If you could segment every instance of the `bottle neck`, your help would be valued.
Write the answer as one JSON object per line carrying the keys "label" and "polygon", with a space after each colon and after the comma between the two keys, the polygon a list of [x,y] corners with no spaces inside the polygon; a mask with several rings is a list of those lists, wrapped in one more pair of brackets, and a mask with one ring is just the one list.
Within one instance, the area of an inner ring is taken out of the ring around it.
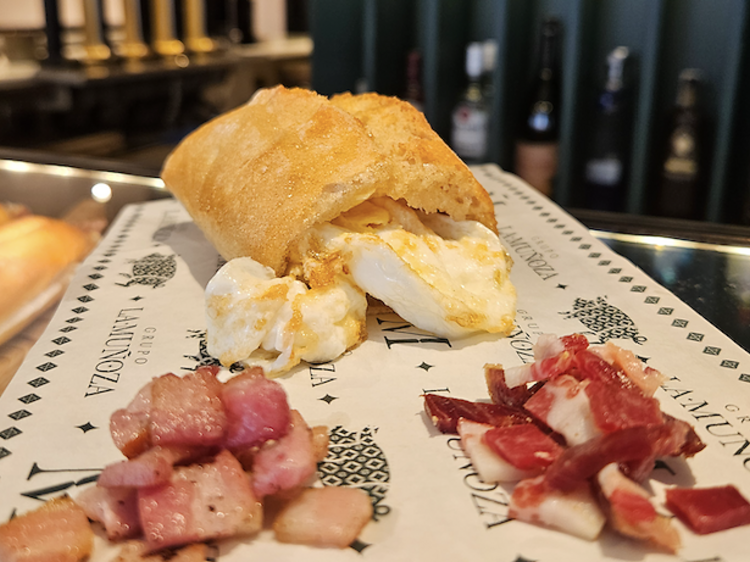
{"label": "bottle neck", "polygon": [[557,54],[558,27],[556,22],[546,22],[542,29],[540,52],[539,77],[545,80],[551,80],[555,74]]}
{"label": "bottle neck", "polygon": [[697,93],[695,84],[691,82],[686,82],[681,85],[678,91],[676,105],[681,109],[686,110],[695,108],[697,100]]}

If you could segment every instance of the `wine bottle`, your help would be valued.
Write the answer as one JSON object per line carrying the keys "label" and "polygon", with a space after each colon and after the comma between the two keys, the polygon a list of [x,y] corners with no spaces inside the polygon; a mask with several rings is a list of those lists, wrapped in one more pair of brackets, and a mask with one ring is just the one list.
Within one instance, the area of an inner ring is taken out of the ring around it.
{"label": "wine bottle", "polygon": [[629,55],[628,47],[620,46],[611,51],[607,58],[607,74],[605,83],[597,97],[592,129],[589,138],[590,145],[585,165],[585,179],[587,206],[594,209],[612,211],[621,210],[626,189],[627,173],[629,164],[630,126],[630,105],[625,84],[624,72]]}
{"label": "wine bottle", "polygon": [[701,78],[700,71],[693,69],[685,69],[680,73],[676,101],[670,122],[667,138],[659,171],[659,179],[656,210],[659,215],[676,218],[695,219],[699,218],[699,198],[704,190],[702,117],[698,107],[698,91]]}
{"label": "wine bottle", "polygon": [[485,161],[487,156],[488,127],[489,119],[488,110],[481,81],[483,68],[483,56],[482,43],[474,42],[469,44],[466,50],[466,63],[465,67],[468,83],[452,113],[452,129],[451,144],[457,155],[468,163],[477,163]]}
{"label": "wine bottle", "polygon": [[410,51],[407,56],[406,81],[406,87],[404,96],[404,100],[409,102],[420,111],[424,111],[424,93],[422,83],[422,60],[421,53],[415,49]]}
{"label": "wine bottle", "polygon": [[558,165],[559,109],[559,74],[557,56],[560,28],[560,22],[554,18],[547,18],[541,27],[539,64],[526,100],[523,116],[517,138],[515,149],[515,173],[547,196],[551,196]]}
{"label": "wine bottle", "polygon": [[483,68],[481,81],[486,102],[489,108],[492,106],[492,100],[495,94],[494,79],[494,74],[497,56],[497,42],[491,38],[482,42],[483,58]]}

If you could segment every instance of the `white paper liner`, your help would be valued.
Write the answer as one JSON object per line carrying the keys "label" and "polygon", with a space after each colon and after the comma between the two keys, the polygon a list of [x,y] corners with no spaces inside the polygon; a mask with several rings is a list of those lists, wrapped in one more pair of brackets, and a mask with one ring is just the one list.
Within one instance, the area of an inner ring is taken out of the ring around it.
{"label": "white paper liner", "polygon": [[[517,365],[531,360],[531,345],[540,333],[585,333],[591,341],[611,339],[672,377],[656,395],[666,412],[692,423],[708,447],[688,462],[669,460],[653,473],[651,484],[659,499],[666,485],[733,485],[750,498],[750,376],[750,359],[747,353],[627,260],[616,255],[563,210],[513,176],[490,164],[473,169],[495,202],[501,236],[515,263],[511,276],[518,290],[517,329],[511,337],[480,336],[460,341],[446,341],[416,329],[392,315],[370,316],[368,341],[346,356],[325,365],[303,365],[279,379],[289,393],[291,406],[300,410],[310,425],[327,424],[332,431],[331,458],[321,468],[324,484],[360,486],[375,498],[377,519],[366,527],[357,549],[331,550],[279,544],[266,531],[253,540],[220,543],[218,560],[376,560],[485,561],[677,560],[750,561],[750,532],[747,527],[696,537],[677,522],[685,546],[676,558],[607,532],[592,543],[506,518],[509,488],[481,483],[454,437],[439,434],[424,415],[421,394],[431,391],[472,400],[488,398],[483,375],[484,363]],[[91,483],[104,465],[122,458],[108,432],[109,415],[125,405],[150,378],[168,372],[182,374],[206,360],[203,288],[222,261],[177,201],[165,200],[126,207],[105,238],[77,272],[53,320],[0,400],[0,521],[40,506],[40,502],[65,492],[74,496]],[[115,552],[99,541],[92,561],[110,560]]]}

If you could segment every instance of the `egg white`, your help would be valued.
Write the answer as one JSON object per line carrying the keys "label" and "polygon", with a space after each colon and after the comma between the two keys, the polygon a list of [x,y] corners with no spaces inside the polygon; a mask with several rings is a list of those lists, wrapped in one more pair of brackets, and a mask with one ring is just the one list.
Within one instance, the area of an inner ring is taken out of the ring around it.
{"label": "egg white", "polygon": [[292,251],[293,261],[287,276],[276,278],[272,270],[248,258],[233,259],[222,267],[206,288],[208,332],[208,351],[226,365],[239,361],[249,365],[261,365],[270,373],[286,371],[300,361],[328,361],[361,342],[365,336],[366,293],[382,301],[403,318],[418,327],[444,337],[459,338],[482,332],[507,334],[512,329],[517,295],[509,277],[512,262],[497,236],[482,224],[472,221],[455,221],[444,215],[424,215],[386,197],[365,202],[330,223],[318,225],[309,230]]}

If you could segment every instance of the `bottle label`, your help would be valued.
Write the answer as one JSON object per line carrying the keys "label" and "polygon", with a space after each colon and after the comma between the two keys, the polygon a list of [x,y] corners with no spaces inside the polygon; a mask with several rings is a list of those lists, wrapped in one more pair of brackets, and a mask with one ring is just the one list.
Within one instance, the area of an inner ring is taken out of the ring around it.
{"label": "bottle label", "polygon": [[517,175],[548,197],[552,195],[553,181],[557,171],[558,163],[558,142],[534,143],[520,141],[516,145],[515,171]]}
{"label": "bottle label", "polygon": [[585,174],[586,180],[591,183],[606,186],[612,186],[618,184],[622,177],[623,168],[622,163],[618,158],[603,158],[589,161],[586,165]]}
{"label": "bottle label", "polygon": [[486,158],[488,130],[488,115],[485,111],[460,105],[453,114],[452,147],[461,158],[480,160]]}
{"label": "bottle label", "polygon": [[668,174],[674,176],[678,176],[682,178],[691,178],[697,174],[697,162],[693,159],[685,158],[671,157],[664,163],[664,171]]}

